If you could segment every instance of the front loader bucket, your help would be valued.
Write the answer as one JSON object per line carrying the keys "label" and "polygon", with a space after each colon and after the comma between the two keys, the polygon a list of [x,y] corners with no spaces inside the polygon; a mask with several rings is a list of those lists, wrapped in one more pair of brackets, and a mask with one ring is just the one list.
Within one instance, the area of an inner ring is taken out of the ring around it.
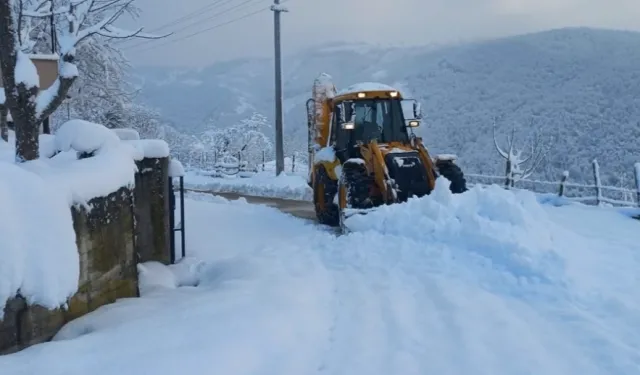
{"label": "front loader bucket", "polygon": [[359,209],[347,208],[340,210],[340,230],[341,234],[347,234],[351,232],[351,231],[346,224],[347,219],[357,215],[366,215],[375,211],[379,208],[374,206],[373,208],[363,209]]}

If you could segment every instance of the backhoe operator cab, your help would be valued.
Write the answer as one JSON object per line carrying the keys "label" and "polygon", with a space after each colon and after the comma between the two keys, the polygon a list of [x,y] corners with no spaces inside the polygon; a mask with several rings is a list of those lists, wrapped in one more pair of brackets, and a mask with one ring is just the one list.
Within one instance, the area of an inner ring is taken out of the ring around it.
{"label": "backhoe operator cab", "polygon": [[[333,121],[331,143],[335,145],[335,151],[343,162],[352,157],[360,157],[358,147],[374,141],[381,144],[394,142],[409,143],[413,133],[410,127],[418,127],[420,123],[417,102],[403,100],[398,92],[390,88],[384,91],[375,91],[371,92],[363,91],[358,92],[359,97],[353,99],[353,94],[347,94],[334,99]],[[412,118],[408,119],[403,110],[407,103],[411,105],[413,114]]]}
{"label": "backhoe operator cab", "polygon": [[355,85],[337,93],[329,76],[323,73],[314,83],[313,96],[307,103],[309,134],[309,184],[313,189],[315,212],[320,223],[335,226],[342,225],[345,218],[354,213],[365,213],[380,205],[402,202],[413,196],[421,197],[432,192],[438,173],[451,181],[451,190],[455,193],[466,191],[466,182],[453,157],[431,158],[421,139],[415,135],[413,130],[421,124],[421,106],[414,100],[404,99],[398,90],[383,84],[369,83]]}

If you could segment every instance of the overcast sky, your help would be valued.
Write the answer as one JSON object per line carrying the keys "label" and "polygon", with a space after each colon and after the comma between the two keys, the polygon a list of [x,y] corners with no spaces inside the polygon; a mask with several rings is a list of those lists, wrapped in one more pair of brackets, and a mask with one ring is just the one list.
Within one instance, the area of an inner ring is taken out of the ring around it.
{"label": "overcast sky", "polygon": [[[640,31],[640,0],[290,0],[285,3],[290,12],[283,14],[283,53],[320,43],[339,41],[380,44],[415,45],[501,36],[567,26],[590,26]],[[270,6],[271,0],[134,0],[143,13],[135,22],[122,20],[123,26],[144,26],[146,30],[152,31],[161,26],[168,25],[156,33],[176,32],[173,36],[157,41],[128,41],[121,44],[133,62],[142,65],[202,66],[216,61],[248,56],[273,56],[273,13],[264,11],[238,21],[234,20]],[[188,36],[207,28],[214,28],[194,36]],[[178,20],[194,11],[197,15]]]}

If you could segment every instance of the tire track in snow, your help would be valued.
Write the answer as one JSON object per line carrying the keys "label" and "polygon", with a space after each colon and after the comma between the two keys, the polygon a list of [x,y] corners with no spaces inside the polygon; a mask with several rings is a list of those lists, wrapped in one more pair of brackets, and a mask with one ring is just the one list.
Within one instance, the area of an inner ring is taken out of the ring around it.
{"label": "tire track in snow", "polygon": [[380,298],[372,288],[367,283],[360,270],[349,267],[344,270],[334,270],[337,287],[335,291],[336,307],[336,315],[331,332],[329,346],[324,359],[318,370],[324,373],[333,374],[377,374],[389,362],[387,356],[389,339],[386,327],[381,315],[382,307]]}

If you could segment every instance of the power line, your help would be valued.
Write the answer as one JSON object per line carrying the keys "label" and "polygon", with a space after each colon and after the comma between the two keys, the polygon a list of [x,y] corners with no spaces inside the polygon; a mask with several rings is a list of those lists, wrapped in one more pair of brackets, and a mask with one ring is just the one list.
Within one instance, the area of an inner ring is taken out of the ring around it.
{"label": "power line", "polygon": [[[224,0],[215,0],[214,2],[203,7],[197,9],[181,17],[159,26],[146,32],[152,33],[180,23],[187,20],[191,19],[205,12],[214,7]],[[125,39],[123,40],[116,41],[116,44],[121,43],[125,43],[134,39]]]}
{"label": "power line", "polygon": [[[242,2],[224,10],[220,12],[214,14],[204,19],[187,25],[173,31],[175,32],[179,32],[201,24],[206,21],[210,21],[215,19],[222,15],[226,14],[248,4],[257,1],[255,0],[246,0]],[[145,40],[140,43],[129,46],[122,47],[125,50],[147,45],[152,44],[154,40]],[[231,0],[227,0],[226,3],[227,3]]]}
{"label": "power line", "polygon": [[[158,31],[177,24],[185,20],[188,20],[204,13],[205,13],[217,5],[225,0],[217,0],[212,3],[203,7],[197,9],[188,14],[166,24],[160,26],[154,29],[147,31],[152,32]],[[226,2],[229,2],[229,0],[226,0]]]}
{"label": "power line", "polygon": [[168,41],[164,43],[156,45],[137,51],[138,52],[142,52],[147,51],[164,46],[196,36],[211,30],[217,29],[217,28],[228,25],[247,18],[265,11],[268,11],[272,8],[269,6],[244,15],[223,23],[215,25],[191,34],[189,34],[180,38]]}
{"label": "power line", "polygon": [[[212,16],[200,21],[193,23],[187,25],[181,28],[174,31],[175,32],[177,32],[182,31],[191,27],[195,25],[200,25],[202,22],[211,20],[217,18],[217,16],[225,14],[230,12],[249,3],[254,2],[257,0],[246,0],[245,1],[225,10],[219,13],[213,14]],[[257,1],[261,1],[262,0],[258,0]]]}

